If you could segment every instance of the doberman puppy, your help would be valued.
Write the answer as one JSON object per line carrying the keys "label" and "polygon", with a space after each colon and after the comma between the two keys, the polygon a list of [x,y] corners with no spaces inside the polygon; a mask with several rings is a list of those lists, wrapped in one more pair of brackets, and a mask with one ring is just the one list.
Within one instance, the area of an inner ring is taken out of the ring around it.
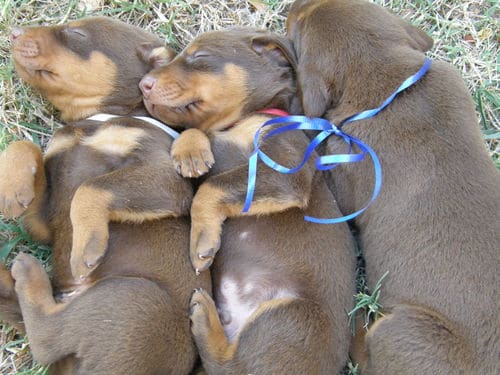
{"label": "doberman puppy", "polygon": [[[499,374],[500,328],[498,289],[499,249],[500,176],[486,152],[477,124],[472,101],[457,72],[446,63],[434,60],[429,71],[421,80],[401,94],[381,113],[371,119],[345,124],[343,130],[372,146],[380,158],[383,171],[383,183],[381,193],[373,205],[354,221],[365,258],[368,285],[372,287],[387,271],[379,301],[385,309],[384,317],[371,326],[364,341],[364,374]],[[296,1],[291,8],[287,22],[287,32],[295,47],[298,60],[298,79],[304,111],[307,116],[323,116],[337,124],[354,114],[379,106],[405,79],[418,71],[424,62],[424,52],[431,48],[433,41],[425,33],[380,7],[360,0],[320,0],[316,1]],[[343,212],[352,212],[368,200],[374,177],[370,161],[361,165],[338,167],[329,174],[329,184]],[[330,138],[326,148],[327,153],[342,153],[346,150],[339,139]]]}
{"label": "doberman puppy", "polygon": [[[148,110],[156,117],[173,125],[190,127],[176,141],[177,154],[189,161],[180,165],[195,176],[197,167],[207,161],[197,150],[200,129],[208,134],[216,161],[195,194],[191,208],[191,261],[199,272],[212,265],[215,300],[202,290],[194,291],[191,306],[192,331],[201,355],[203,365],[208,374],[337,374],[346,362],[350,335],[347,313],[352,306],[354,287],[354,254],[352,238],[346,225],[324,226],[303,221],[305,213],[315,216],[341,216],[324,181],[310,162],[295,175],[282,175],[259,164],[254,201],[247,216],[241,214],[247,185],[248,161],[255,131],[272,116],[257,111],[270,107],[290,111],[295,93],[294,55],[286,38],[253,29],[239,28],[202,34],[169,64],[152,71],[140,83]],[[302,132],[292,132],[276,141],[270,139],[262,143],[261,149],[281,164],[289,166],[298,164],[309,141]]]}
{"label": "doberman puppy", "polygon": [[[138,83],[146,72],[168,60],[172,55],[155,36],[119,21],[101,17],[72,22],[62,26],[15,29],[12,33],[14,63],[20,76],[44,95],[60,110],[63,118],[71,122],[55,133],[43,157],[39,148],[30,142],[21,141],[11,144],[0,158],[0,210],[7,218],[24,214],[24,222],[35,239],[51,243],[53,247],[52,268],[52,286],[42,266],[31,256],[19,254],[13,263],[12,274],[31,349],[36,360],[43,364],[70,365],[69,373],[88,374],[189,374],[198,355],[190,333],[189,304],[193,288],[211,289],[209,273],[196,278],[189,260],[189,209],[193,194],[191,184],[177,174],[169,155],[172,138],[159,127],[129,115],[145,112]],[[103,122],[84,118],[102,111],[123,115]]]}

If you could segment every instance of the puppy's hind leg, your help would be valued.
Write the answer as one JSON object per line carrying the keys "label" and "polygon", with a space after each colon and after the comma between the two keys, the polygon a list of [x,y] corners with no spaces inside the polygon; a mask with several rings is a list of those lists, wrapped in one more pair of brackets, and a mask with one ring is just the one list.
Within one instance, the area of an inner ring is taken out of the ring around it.
{"label": "puppy's hind leg", "polygon": [[204,291],[195,291],[191,301],[191,311],[192,331],[201,355],[203,365],[208,375],[242,374],[338,374],[347,360],[347,346],[344,353],[334,346],[348,339],[341,340],[333,325],[331,318],[316,304],[308,300],[298,298],[273,300],[262,303],[249,319],[234,342],[229,342],[225,335],[213,301]]}
{"label": "puppy's hind leg", "polygon": [[52,288],[48,277],[42,265],[33,257],[20,252],[15,259],[12,268],[12,275],[15,280],[15,288],[22,311],[27,334],[33,356],[40,364],[47,365],[63,357],[69,353],[67,347],[56,343],[61,336],[63,328],[61,322],[56,319],[50,319],[65,305],[57,305],[52,295]]}
{"label": "puppy's hind leg", "polygon": [[470,365],[474,362],[471,345],[467,341],[453,324],[435,312],[421,307],[408,305],[398,305],[388,314],[376,322],[369,330],[366,335],[365,341],[368,358],[366,366],[362,371],[362,375],[385,375],[390,374],[411,375],[415,374],[428,375],[471,374],[476,372]]}
{"label": "puppy's hind leg", "polygon": [[53,298],[49,280],[41,264],[29,255],[21,254],[16,257],[12,272],[16,282],[15,289],[18,294],[29,342],[34,358],[41,364],[50,364],[70,356],[77,359],[77,363],[69,363],[76,366],[76,372],[80,374],[106,375],[133,374],[169,374],[188,375],[194,366],[196,355],[196,350],[189,331],[189,319],[186,312],[179,308],[175,300],[164,290],[151,281],[139,278],[118,277],[105,279],[96,283],[67,303],[58,305]]}

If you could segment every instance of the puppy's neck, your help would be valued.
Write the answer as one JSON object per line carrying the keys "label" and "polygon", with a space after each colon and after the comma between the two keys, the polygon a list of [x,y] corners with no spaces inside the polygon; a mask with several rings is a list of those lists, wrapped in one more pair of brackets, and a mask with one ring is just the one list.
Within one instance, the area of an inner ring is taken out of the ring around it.
{"label": "puppy's neck", "polygon": [[236,126],[244,126],[249,120],[252,121],[257,116],[262,115],[268,117],[289,116],[289,113],[283,110],[276,108],[264,108],[266,109],[259,110],[249,114],[241,118],[237,121],[219,130],[229,130]]}

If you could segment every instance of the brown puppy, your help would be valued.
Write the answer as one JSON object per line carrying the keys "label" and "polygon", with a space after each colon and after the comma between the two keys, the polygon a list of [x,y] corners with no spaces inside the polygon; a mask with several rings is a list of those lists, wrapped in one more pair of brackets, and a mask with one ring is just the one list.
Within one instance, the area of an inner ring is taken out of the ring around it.
{"label": "brown puppy", "polygon": [[[54,367],[70,364],[72,374],[188,374],[196,358],[195,346],[190,333],[188,311],[192,289],[199,287],[210,289],[209,274],[196,279],[188,258],[189,223],[187,216],[192,196],[192,187],[176,173],[169,155],[172,137],[159,128],[135,117],[119,117],[104,121],[84,120],[70,123],[56,132],[43,158],[40,149],[30,142],[14,142],[0,157],[0,210],[7,216],[16,217],[25,211],[25,222],[34,238],[53,245],[52,286],[41,265],[31,256],[19,254],[14,263],[12,273],[31,349],[36,360],[43,364],[59,361]],[[145,73],[170,55],[157,38],[135,27],[108,18],[91,18],[55,27],[38,27],[14,30],[12,34],[14,62],[21,77],[40,91],[59,109],[66,120],[78,120],[101,111],[124,114],[144,112],[138,82]],[[60,301],[55,301],[53,291]]]}
{"label": "brown puppy", "polygon": [[[342,129],[372,146],[380,157],[383,171],[382,191],[374,204],[354,221],[359,233],[360,246],[365,256],[368,284],[371,288],[387,270],[380,298],[386,315],[371,327],[366,336],[366,374],[499,374],[500,329],[498,289],[499,247],[500,178],[485,150],[477,124],[473,104],[460,76],[446,63],[434,60],[429,72],[416,84],[397,97],[387,109],[371,119],[346,124]],[[325,0],[321,1],[298,1],[291,7],[287,27],[297,53],[299,82],[305,114],[309,116],[325,116],[336,124],[356,113],[379,106],[406,78],[417,72],[424,62],[424,54],[433,44],[426,34],[378,6],[358,0]],[[329,183],[343,212],[352,212],[368,200],[373,180],[373,171],[369,160],[358,166],[341,166],[330,173]],[[331,137],[325,150],[329,153],[345,152],[343,143]]]}
{"label": "brown puppy", "polygon": [[[198,189],[191,208],[191,259],[195,269],[204,270],[214,261],[212,271],[215,294],[215,302],[202,290],[195,291],[192,298],[192,331],[201,354],[203,366],[209,374],[337,374],[347,361],[349,330],[347,312],[351,308],[354,285],[354,254],[352,238],[346,225],[326,226],[304,222],[304,214],[322,217],[341,216],[325,183],[310,161],[297,175],[282,175],[259,164],[254,201],[247,216],[242,211],[247,184],[248,161],[255,131],[272,116],[255,112],[272,106],[288,111],[295,93],[295,79],[293,69],[293,52],[285,38],[252,29],[235,29],[204,34],[197,38],[167,66],[153,71],[141,81],[146,105],[153,115],[172,124],[194,127],[181,135],[176,146],[193,161],[192,166],[203,162],[191,141],[191,136],[201,129],[209,134],[216,162],[207,178]],[[275,141],[264,142],[261,148],[278,162],[288,166],[299,164],[308,141],[303,132],[292,132]]]}

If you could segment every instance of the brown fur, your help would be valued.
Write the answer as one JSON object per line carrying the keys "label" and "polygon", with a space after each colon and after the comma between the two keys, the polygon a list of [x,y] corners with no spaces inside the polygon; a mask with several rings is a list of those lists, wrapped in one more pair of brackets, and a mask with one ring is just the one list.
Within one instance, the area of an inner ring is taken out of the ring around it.
{"label": "brown fur", "polygon": [[[285,38],[251,29],[237,29],[205,34],[195,39],[189,47],[168,65],[150,73],[141,82],[147,108],[157,117],[175,125],[185,125],[208,132],[216,162],[196,193],[191,208],[191,258],[194,268],[203,271],[211,265],[215,291],[215,301],[201,289],[194,292],[191,303],[192,330],[207,374],[275,374],[279,373],[326,374],[338,373],[346,362],[349,338],[347,311],[351,308],[354,283],[353,244],[347,225],[323,226],[304,221],[304,214],[322,217],[340,216],[333,197],[311,161],[298,174],[282,175],[259,164],[254,201],[247,216],[241,213],[247,186],[248,160],[255,131],[272,116],[254,113],[262,108],[275,107],[287,110],[291,107],[295,91],[293,68],[293,52]],[[308,139],[299,131],[262,144],[262,149],[278,162],[287,165],[299,164]],[[175,144],[190,145],[191,135],[184,132]]]}
{"label": "brown fur", "polygon": [[[367,359],[363,374],[499,374],[500,329],[498,289],[499,247],[500,177],[484,148],[470,96],[456,71],[445,63],[434,60],[429,72],[416,84],[398,96],[388,108],[374,118],[344,125],[343,130],[371,145],[381,159],[383,173],[382,191],[374,204],[354,221],[365,258],[368,284],[372,288],[385,272],[389,272],[384,281],[379,302],[384,306],[386,318],[369,329],[365,342]],[[408,77],[418,71],[424,61],[424,54],[432,45],[432,40],[420,30],[376,5],[357,0],[322,0],[318,1],[298,1],[292,6],[287,26],[298,57],[298,78],[305,115],[325,117],[337,124],[355,113],[378,106]],[[369,160],[360,165],[339,167],[329,174],[329,184],[343,212],[352,212],[369,199],[369,188],[373,182],[373,171]],[[331,137],[324,152],[333,153],[345,152],[342,142]]]}
{"label": "brown fur", "polygon": [[[14,218],[26,210],[28,229],[39,237],[40,228],[46,228],[49,235],[45,237],[53,246],[51,283],[41,265],[31,255],[19,254],[13,263],[12,274],[31,349],[36,360],[43,364],[53,364],[52,371],[58,373],[97,374],[188,374],[195,364],[196,350],[190,334],[188,310],[192,290],[197,287],[210,288],[210,275],[194,276],[188,257],[189,221],[187,216],[192,196],[192,186],[177,174],[169,154],[172,139],[162,131],[141,120],[130,117],[120,117],[103,122],[84,120],[70,123],[55,133],[42,162],[41,150],[29,142],[14,142],[0,157],[0,181],[11,181],[8,185],[0,184],[0,211]],[[16,36],[13,42],[14,60],[19,74],[57,106],[71,98],[71,105],[59,107],[65,120],[75,120],[105,110],[116,114],[143,111],[140,92],[132,84],[169,54],[156,37],[118,21],[104,18],[90,18],[63,26],[28,28]],[[2,269],[1,283],[15,307],[11,281]],[[36,72],[36,68],[50,70],[50,74]],[[98,87],[93,87],[101,73]],[[100,61],[107,61],[104,69]]]}

